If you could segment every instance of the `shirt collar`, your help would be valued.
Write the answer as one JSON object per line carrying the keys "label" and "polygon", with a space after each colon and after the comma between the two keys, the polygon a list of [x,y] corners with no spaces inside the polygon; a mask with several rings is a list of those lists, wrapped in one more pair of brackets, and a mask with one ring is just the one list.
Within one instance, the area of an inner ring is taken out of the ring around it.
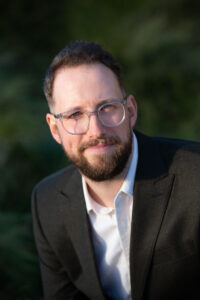
{"label": "shirt collar", "polygon": [[[123,192],[130,195],[131,196],[133,196],[134,185],[136,172],[137,165],[138,159],[138,144],[137,139],[134,133],[133,134],[133,153],[131,163],[126,177],[122,185],[118,194],[121,192]],[[95,210],[95,208],[91,199],[90,195],[89,195],[86,183],[84,178],[82,175],[82,180],[83,190],[86,206],[86,207],[88,214],[91,210]]]}
{"label": "shirt collar", "polygon": [[133,149],[134,149],[131,162],[129,169],[129,170],[125,179],[120,189],[120,192],[123,192],[132,196],[133,196],[134,186],[136,171],[138,159],[138,144],[137,139],[134,133],[133,135],[134,146]]}

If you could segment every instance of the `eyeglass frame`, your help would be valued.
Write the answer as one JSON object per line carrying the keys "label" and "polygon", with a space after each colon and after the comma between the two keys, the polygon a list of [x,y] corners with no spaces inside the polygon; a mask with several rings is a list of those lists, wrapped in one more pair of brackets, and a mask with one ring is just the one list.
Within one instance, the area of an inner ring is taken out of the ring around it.
{"label": "eyeglass frame", "polygon": [[[107,102],[100,105],[97,109],[93,111],[88,111],[82,110],[80,111],[84,113],[87,115],[88,119],[88,124],[87,129],[80,133],[74,133],[70,132],[64,127],[63,122],[64,115],[68,113],[73,112],[73,110],[57,114],[50,113],[55,117],[55,118],[60,120],[64,130],[70,134],[73,135],[81,135],[86,133],[89,127],[90,121],[90,117],[93,115],[97,115],[98,120],[99,120],[102,125],[109,128],[113,128],[117,127],[122,124],[125,118],[126,113],[125,112],[125,105],[127,104],[128,96],[127,94],[122,100],[118,101]],[[99,113],[103,105],[107,105],[109,104],[122,104],[123,110],[123,117],[121,121],[116,125],[106,125],[104,124],[99,116]]]}

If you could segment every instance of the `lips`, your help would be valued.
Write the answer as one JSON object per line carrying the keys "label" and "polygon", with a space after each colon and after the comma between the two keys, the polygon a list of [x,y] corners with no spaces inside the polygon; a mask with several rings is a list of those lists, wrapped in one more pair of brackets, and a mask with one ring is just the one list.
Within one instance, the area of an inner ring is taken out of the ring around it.
{"label": "lips", "polygon": [[117,144],[119,144],[120,143],[119,138],[115,137],[110,137],[108,138],[98,139],[92,140],[86,143],[81,145],[79,149],[80,152],[82,152],[88,148],[93,148],[93,147],[98,149],[102,148],[102,149],[106,146],[111,146]]}
{"label": "lips", "polygon": [[115,144],[99,144],[91,146],[90,146],[85,149],[102,149],[110,147],[108,146],[112,146]]}

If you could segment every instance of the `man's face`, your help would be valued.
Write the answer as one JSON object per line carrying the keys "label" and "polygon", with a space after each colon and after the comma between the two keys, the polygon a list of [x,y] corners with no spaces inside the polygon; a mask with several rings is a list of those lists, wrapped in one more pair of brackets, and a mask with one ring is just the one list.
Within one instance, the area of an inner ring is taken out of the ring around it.
{"label": "man's face", "polygon": [[[90,116],[90,123],[87,132],[81,135],[71,135],[64,129],[60,120],[55,119],[53,115],[47,113],[47,121],[54,139],[61,144],[69,159],[75,164],[82,174],[91,179],[97,181],[101,181],[110,179],[120,174],[124,169],[130,156],[132,148],[132,129],[135,124],[137,117],[137,106],[133,96],[129,96],[125,109],[126,115],[124,122],[117,127],[113,128],[104,127],[98,119],[97,115]],[[55,104],[52,108],[53,113],[57,114],[75,109],[79,109],[89,111],[94,111],[104,102],[118,101],[122,100],[124,96],[114,73],[108,68],[101,64],[97,63],[96,64],[75,66],[76,67],[67,67],[58,71],[55,78],[53,90],[53,96]]]}

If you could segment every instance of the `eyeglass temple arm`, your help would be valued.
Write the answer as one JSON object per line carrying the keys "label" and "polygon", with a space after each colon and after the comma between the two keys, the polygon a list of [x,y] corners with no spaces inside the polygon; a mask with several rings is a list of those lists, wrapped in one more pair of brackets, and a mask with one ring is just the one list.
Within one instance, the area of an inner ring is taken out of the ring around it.
{"label": "eyeglass temple arm", "polygon": [[59,114],[54,114],[52,113],[53,116],[58,119],[62,118],[62,114],[61,113]]}

